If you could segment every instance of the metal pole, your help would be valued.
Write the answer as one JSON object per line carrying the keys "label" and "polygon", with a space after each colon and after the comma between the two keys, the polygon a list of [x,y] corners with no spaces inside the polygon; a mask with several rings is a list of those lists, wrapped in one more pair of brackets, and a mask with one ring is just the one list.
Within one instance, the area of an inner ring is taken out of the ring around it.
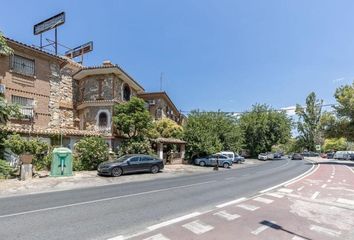
{"label": "metal pole", "polygon": [[57,45],[58,47],[57,38],[57,27],[55,27],[55,53],[57,56],[58,51],[57,53]]}
{"label": "metal pole", "polygon": [[40,48],[42,51],[43,46],[42,41],[42,32],[40,35]]}

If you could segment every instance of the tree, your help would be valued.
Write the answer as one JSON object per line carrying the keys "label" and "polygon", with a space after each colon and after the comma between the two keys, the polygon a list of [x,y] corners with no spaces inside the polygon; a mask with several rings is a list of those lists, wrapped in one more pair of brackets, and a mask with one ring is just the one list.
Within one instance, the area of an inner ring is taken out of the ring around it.
{"label": "tree", "polygon": [[3,55],[7,56],[13,54],[13,49],[8,46],[6,41],[1,31],[0,33],[0,56]]}
{"label": "tree", "polygon": [[186,147],[186,156],[192,159],[197,156],[212,154],[224,150],[228,150],[238,152],[243,147],[243,134],[239,127],[235,118],[224,113],[218,112],[208,112],[192,111],[188,117],[187,123],[185,127],[184,138],[187,142]]}
{"label": "tree", "polygon": [[144,100],[136,97],[132,97],[130,101],[125,103],[118,104],[114,106],[114,111],[113,122],[116,128],[124,134],[130,139],[140,137],[144,137],[148,134],[152,127],[152,119],[147,109],[146,109]]}
{"label": "tree", "polygon": [[240,126],[244,134],[245,143],[246,147],[250,152],[254,156],[262,152],[266,152],[271,151],[272,146],[278,144],[286,143],[289,139],[291,135],[291,126],[292,124],[290,119],[285,112],[281,111],[281,112],[275,110],[266,105],[262,104],[257,104],[252,107],[251,111],[244,114],[240,117]]}
{"label": "tree", "polygon": [[118,104],[114,106],[114,112],[113,121],[117,129],[123,133],[127,138],[127,139],[123,141],[120,149],[119,150],[119,155],[131,153],[139,153],[144,154],[152,152],[151,146],[148,141],[147,136],[148,138],[153,130],[153,124],[151,116],[149,112],[145,106],[145,101],[137,97],[133,97],[129,102]]}
{"label": "tree", "polygon": [[298,138],[301,146],[305,148],[309,151],[316,151],[316,144],[321,144],[321,126],[320,124],[322,109],[323,100],[318,100],[315,93],[311,92],[306,99],[306,107],[303,107],[297,103],[296,108],[296,113],[299,117],[299,120],[297,124],[297,127],[299,134]]}
{"label": "tree", "polygon": [[325,139],[323,147],[323,149],[325,152],[330,151],[337,151],[346,150],[347,148],[347,142],[345,138],[328,138],[330,139]]}
{"label": "tree", "polygon": [[18,106],[17,105],[9,104],[6,101],[3,96],[2,97],[0,93],[0,128],[1,126],[1,125],[5,125],[9,120],[12,117],[20,118],[21,116],[21,114]]}
{"label": "tree", "polygon": [[336,99],[338,104],[334,107],[336,116],[332,115],[326,118],[324,122],[325,128],[325,132],[327,137],[334,137],[338,138],[343,137],[347,138],[348,141],[354,141],[354,81],[352,85],[348,85],[342,86],[336,89],[335,95],[334,95]]}
{"label": "tree", "polygon": [[109,151],[108,146],[104,139],[100,137],[85,137],[78,141],[75,145],[74,154],[75,160],[79,162],[80,167],[75,167],[76,169],[87,170],[95,170],[99,164],[105,161],[108,161],[109,157]]}
{"label": "tree", "polygon": [[168,118],[164,118],[160,120],[159,120],[154,123],[154,128],[156,131],[159,137],[168,138],[175,138],[179,139],[183,137],[183,127],[179,125],[174,121]]}

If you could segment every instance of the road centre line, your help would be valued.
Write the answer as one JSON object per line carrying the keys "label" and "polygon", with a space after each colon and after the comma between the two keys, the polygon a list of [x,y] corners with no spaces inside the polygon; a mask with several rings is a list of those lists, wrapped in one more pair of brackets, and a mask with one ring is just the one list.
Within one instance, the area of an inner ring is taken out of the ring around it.
{"label": "road centre line", "polygon": [[150,237],[143,239],[146,240],[168,240],[170,239],[161,234],[156,234],[158,235],[154,235]]}
{"label": "road centre line", "polygon": [[324,188],[328,185],[326,184],[324,184],[320,187],[323,188]]}
{"label": "road centre line", "polygon": [[301,191],[304,187],[305,186],[302,186],[298,188],[297,191]]}
{"label": "road centre line", "polygon": [[223,207],[238,203],[242,202],[243,201],[247,200],[247,198],[243,197],[241,198],[239,198],[225,203],[217,205],[216,208],[223,208]]}
{"label": "road centre line", "polygon": [[214,181],[210,181],[204,182],[191,184],[187,185],[177,186],[168,188],[164,188],[160,189],[137,193],[124,195],[120,196],[105,198],[94,200],[81,202],[70,204],[62,205],[58,206],[39,209],[34,210],[26,211],[10,214],[0,215],[0,218],[3,218],[16,216],[28,214],[41,212],[59,209],[71,207],[84,205],[91,204],[119,199],[130,197],[143,195],[160,192],[191,187],[201,185],[208,184],[214,182],[216,182],[216,180],[212,180]]}

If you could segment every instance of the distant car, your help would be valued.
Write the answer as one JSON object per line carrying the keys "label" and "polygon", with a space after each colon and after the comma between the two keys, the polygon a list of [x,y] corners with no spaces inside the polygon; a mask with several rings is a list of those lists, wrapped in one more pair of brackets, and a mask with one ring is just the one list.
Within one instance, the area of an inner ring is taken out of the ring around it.
{"label": "distant car", "polygon": [[235,157],[235,153],[231,151],[223,151],[215,154],[220,154],[228,157],[229,158],[234,159]]}
{"label": "distant car", "polygon": [[216,166],[218,161],[218,166],[226,168],[229,168],[233,163],[233,159],[226,156],[222,154],[215,154],[195,159],[194,163],[197,165],[202,166]]}
{"label": "distant car", "polygon": [[349,154],[348,160],[354,161],[354,153],[350,153],[352,154]]}
{"label": "distant car", "polygon": [[282,154],[280,153],[274,153],[274,159],[278,159],[282,157]]}
{"label": "distant car", "polygon": [[237,154],[236,153],[233,161],[233,163],[238,163],[239,164],[245,162],[245,158]]}
{"label": "distant car", "polygon": [[135,154],[131,154],[129,155],[125,155],[112,161],[100,163],[97,170],[98,175],[109,175],[115,177],[121,176],[121,175],[126,173],[141,172],[150,172],[154,174],[158,172],[165,167],[162,160],[155,157],[149,155]]}
{"label": "distant car", "polygon": [[303,160],[304,158],[304,156],[302,154],[298,153],[294,153],[291,158],[291,160]]}
{"label": "distant car", "polygon": [[267,160],[273,160],[274,158],[274,154],[272,153],[267,153]]}
{"label": "distant car", "polygon": [[327,154],[326,152],[327,159],[333,159],[334,158],[334,154],[336,153],[333,152],[328,152]]}
{"label": "distant car", "polygon": [[309,152],[304,152],[301,154],[305,157],[318,157],[319,155],[319,153],[314,153],[316,152],[307,151]]}
{"label": "distant car", "polygon": [[339,160],[344,160],[348,158],[348,152],[346,151],[338,151],[334,154],[333,158]]}
{"label": "distant car", "polygon": [[258,160],[267,160],[268,158],[266,153],[260,153],[258,156]]}

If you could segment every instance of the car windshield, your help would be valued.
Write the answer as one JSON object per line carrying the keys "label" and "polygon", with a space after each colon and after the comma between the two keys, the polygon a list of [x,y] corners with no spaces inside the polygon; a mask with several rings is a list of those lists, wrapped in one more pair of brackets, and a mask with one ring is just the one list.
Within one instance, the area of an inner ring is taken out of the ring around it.
{"label": "car windshield", "polygon": [[123,156],[113,161],[116,162],[123,162],[131,157],[131,156],[126,155],[124,156]]}

